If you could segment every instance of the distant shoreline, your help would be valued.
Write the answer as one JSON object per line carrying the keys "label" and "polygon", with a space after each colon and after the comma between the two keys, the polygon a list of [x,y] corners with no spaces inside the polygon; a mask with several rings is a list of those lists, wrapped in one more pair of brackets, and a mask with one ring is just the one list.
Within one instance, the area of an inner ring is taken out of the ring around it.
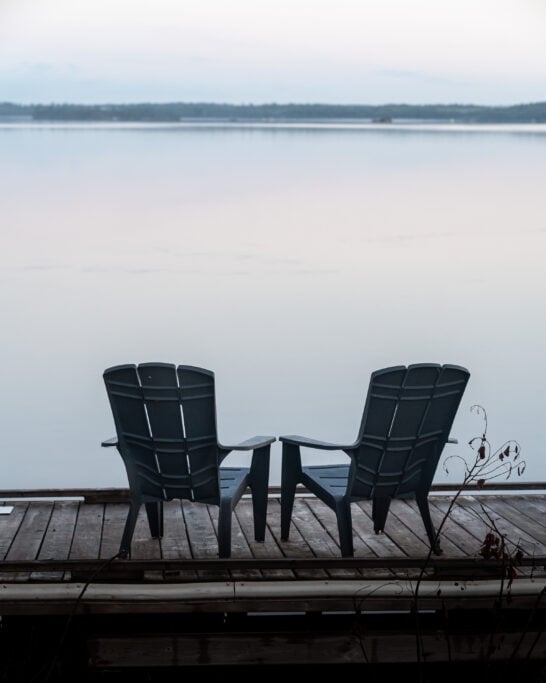
{"label": "distant shoreline", "polygon": [[7,102],[0,103],[0,122],[59,122],[182,123],[314,123],[372,123],[380,125],[388,125],[392,123],[421,123],[488,124],[546,123],[546,102],[502,106],[460,105],[417,105],[401,104],[367,105],[297,104],[262,104],[178,103],[101,104],[94,105],[74,104],[37,104],[25,105]]}
{"label": "distant shoreline", "polygon": [[63,120],[35,120],[29,117],[4,117],[0,114],[0,130],[11,128],[30,129],[63,129],[128,130],[151,129],[204,131],[214,129],[220,130],[273,131],[302,131],[313,132],[339,131],[395,133],[487,133],[521,133],[546,134],[546,123],[525,122],[521,123],[485,122],[476,123],[457,121],[420,120],[404,121],[395,120],[387,125],[373,121],[349,119],[327,119],[305,120],[274,119],[240,120],[212,119],[184,119],[179,121],[117,120]]}

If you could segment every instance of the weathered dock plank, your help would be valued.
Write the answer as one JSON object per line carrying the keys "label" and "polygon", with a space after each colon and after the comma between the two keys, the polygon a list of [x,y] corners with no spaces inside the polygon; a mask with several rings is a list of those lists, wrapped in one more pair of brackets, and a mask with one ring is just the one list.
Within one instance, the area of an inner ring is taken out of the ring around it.
{"label": "weathered dock plank", "polygon": [[122,535],[127,515],[128,505],[121,503],[109,503],[105,505],[103,528],[99,557],[102,559],[109,559],[118,554]]}
{"label": "weathered dock plank", "polygon": [[392,558],[399,558],[407,556],[390,538],[386,533],[376,534],[373,528],[373,522],[371,518],[371,503],[368,501],[363,501],[352,506],[353,536],[358,535],[366,545],[370,547],[377,557]]}
{"label": "weathered dock plank", "polygon": [[[42,542],[38,556],[38,559],[44,560],[55,559],[60,560],[67,559],[69,556],[74,534],[79,504],[76,502],[69,502],[62,501],[55,502],[47,529]],[[40,581],[47,580],[51,581],[62,580],[64,576],[63,572],[55,572],[49,573],[33,572],[29,578],[34,581]]]}
{"label": "weathered dock plank", "polygon": [[[195,503],[188,501],[182,501],[182,509],[186,525],[192,555],[194,558],[211,559],[216,559],[218,556],[218,544],[216,532],[210,516],[206,506],[200,503]],[[197,576],[211,580],[230,580],[229,572],[207,571],[199,571]]]}
{"label": "weathered dock plank", "polygon": [[502,496],[503,503],[506,505],[516,509],[520,514],[524,515],[531,520],[542,527],[546,529],[546,501],[542,496],[534,495],[509,495],[507,496]]}
{"label": "weathered dock plank", "polygon": [[[506,530],[511,526],[512,530],[507,532],[513,540],[515,534],[520,534],[525,543],[529,544],[534,550],[535,554],[543,554],[546,550],[546,528],[538,522],[537,515],[533,520],[527,517],[522,510],[514,507],[505,499],[495,495],[482,499],[481,502],[492,514],[495,519],[502,519]],[[474,498],[474,502],[479,502]]]}
{"label": "weathered dock plank", "polygon": [[[266,525],[265,537],[264,542],[258,542],[254,540],[254,521],[251,504],[246,503],[243,500],[243,504],[236,505],[235,512],[242,531],[252,552],[252,556],[258,559],[273,558],[279,558],[284,557],[281,549],[272,534],[270,528]],[[295,578],[294,572],[290,570],[276,569],[261,570],[265,579],[291,579]]]}
{"label": "weathered dock plank", "polygon": [[[231,557],[236,558],[244,558],[249,559],[253,557],[252,552],[240,526],[237,516],[232,513],[231,530]],[[231,571],[231,578],[235,580],[258,579],[262,578],[262,573],[258,570],[236,570]],[[215,506],[209,506],[208,509],[216,534],[218,533],[218,520],[219,508]]]}
{"label": "weathered dock plank", "polygon": [[[131,556],[135,559],[158,559],[161,555],[160,544],[160,540],[151,536],[146,513],[145,506],[141,506],[135,527],[131,545]],[[151,571],[144,573],[144,579],[149,580],[162,580],[163,576],[162,572],[155,572]]]}
{"label": "weathered dock plank", "polygon": [[9,550],[25,516],[28,507],[28,503],[19,503],[15,505],[14,504],[12,512],[8,515],[4,515],[0,516],[0,560],[4,560]]}
{"label": "weathered dock plank", "polygon": [[[175,667],[209,665],[229,666],[236,665],[325,664],[416,663],[418,658],[414,633],[382,632],[363,628],[362,632],[330,633],[319,632],[229,633],[203,633],[160,635],[139,635],[94,637],[90,642],[91,664],[92,668]],[[544,632],[531,631],[524,634],[505,632],[497,633],[492,639],[489,633],[468,631],[448,634],[426,630],[420,634],[425,663],[444,662],[476,662],[533,659],[543,659],[546,655],[546,636]]]}
{"label": "weathered dock plank", "polygon": [[104,504],[92,503],[90,504],[80,504],[79,506],[72,544],[69,557],[72,559],[99,559],[100,547],[103,528],[104,514]]}
{"label": "weathered dock plank", "polygon": [[[325,505],[320,500],[313,498],[309,498],[304,501],[309,507],[331,537],[335,540],[338,536],[337,519],[334,511]],[[353,540],[355,557],[378,557],[373,551],[362,539],[359,535],[355,533],[353,527]],[[364,576],[376,577],[383,576],[391,578],[393,574],[390,570],[364,569],[359,569],[359,573]],[[337,555],[340,555],[339,546]]]}
{"label": "weathered dock plank", "polygon": [[[340,550],[339,546],[327,532],[323,526],[306,503],[306,500],[302,498],[295,498],[292,520],[292,526],[298,529],[302,537],[309,546],[316,557],[336,557],[340,556]],[[357,570],[339,569],[332,569],[328,571],[329,576],[337,578],[344,578],[358,576]]]}
{"label": "weathered dock plank", "polygon": [[474,510],[475,514],[480,515],[482,518],[495,525],[500,532],[506,536],[507,541],[520,546],[526,554],[531,555],[543,554],[546,549],[545,545],[529,534],[522,528],[521,521],[522,517],[515,512],[510,506],[499,506],[499,499],[495,496],[485,496],[478,500],[476,497],[464,497],[461,504],[469,509]]}
{"label": "weathered dock plank", "polygon": [[477,557],[481,544],[477,536],[471,533],[464,524],[460,523],[450,514],[445,517],[452,500],[445,498],[441,501],[436,497],[429,499],[431,509],[437,510],[438,515],[437,519],[441,520],[445,519],[441,535],[440,542],[443,546],[444,538],[448,537],[461,551],[466,557]]}
{"label": "weathered dock plank", "polygon": [[[487,526],[479,514],[474,510],[463,504],[466,497],[460,496],[451,510],[450,517],[452,521],[457,523],[476,539],[477,548],[475,552],[478,552],[488,530]],[[441,513],[446,514],[450,506],[450,500],[439,497],[435,499],[434,505]]]}
{"label": "weathered dock plank", "polygon": [[[31,560],[37,557],[45,535],[53,509],[53,503],[49,502],[33,502],[28,505],[23,519],[21,523],[6,555],[6,560]],[[27,581],[30,577],[31,572],[22,572],[11,575],[3,580],[20,581]]]}
{"label": "weathered dock plank", "polygon": [[[287,540],[282,540],[280,532],[280,504],[278,500],[271,500],[268,509],[268,525],[279,546],[285,557],[290,558],[314,558],[315,556],[312,550],[298,529],[296,525],[291,525],[289,537]],[[303,579],[326,578],[328,573],[321,569],[300,569],[295,572],[297,577]]]}
{"label": "weathered dock plank", "polygon": [[[107,561],[117,554],[127,512],[127,503],[87,503],[74,500],[15,502],[12,513],[0,518],[0,560],[5,563],[0,578],[8,582],[82,580],[92,577],[93,581],[150,580],[157,582],[234,581],[291,580],[330,579],[334,581],[362,577],[390,579],[415,577],[428,554],[428,544],[421,518],[414,501],[393,501],[385,533],[375,535],[371,518],[371,502],[363,501],[352,505],[355,558],[353,564],[343,564],[338,543],[337,525],[334,513],[315,497],[296,498],[290,541],[280,540],[280,506],[278,498],[270,498],[265,543],[254,541],[251,499],[243,498],[237,506],[233,518],[232,558],[226,563],[207,565],[209,561],[218,562],[217,508],[189,502],[172,501],[165,504],[165,531],[162,539],[151,539],[144,508],[140,512],[133,540],[131,559],[123,563],[118,559],[106,566]],[[459,498],[443,530],[441,563],[430,569],[450,578],[455,575],[465,578],[489,575],[499,569],[484,565],[479,551],[487,530],[487,518],[481,506],[492,516],[502,533],[516,542],[522,540],[528,561],[520,573],[532,572],[533,577],[544,575],[544,563],[534,561],[546,556],[546,496],[537,494],[516,496],[480,495],[474,491],[474,495],[464,495]],[[430,503],[437,526],[451,503],[450,496],[430,496]],[[190,564],[204,560],[200,566]],[[182,562],[169,565],[169,560]],[[24,563],[11,566],[10,562]]]}
{"label": "weathered dock plank", "polygon": [[[416,503],[414,500],[396,500],[391,506],[391,510],[389,514],[393,514],[399,522],[411,530],[415,535],[424,533],[424,527],[421,516]],[[440,540],[441,547],[443,552],[455,557],[464,555],[463,550],[450,538],[449,534],[444,533]],[[430,505],[434,527],[437,531],[442,521],[443,517]],[[428,554],[430,547],[427,538],[425,541],[425,550]]]}
{"label": "weathered dock plank", "polygon": [[407,556],[426,556],[429,551],[429,546],[424,535],[420,536],[422,524],[420,517],[418,519],[420,526],[415,525],[414,529],[407,526],[401,521],[396,512],[403,501],[395,500],[391,503],[389,514],[387,517],[384,532]]}
{"label": "weathered dock plank", "polygon": [[[164,534],[160,541],[161,558],[166,559],[191,559],[192,557],[185,521],[182,510],[181,501],[174,500],[164,503]],[[197,576],[196,572],[192,570],[184,570],[176,572],[164,572],[165,579],[172,579],[176,576],[182,580],[195,580]]]}

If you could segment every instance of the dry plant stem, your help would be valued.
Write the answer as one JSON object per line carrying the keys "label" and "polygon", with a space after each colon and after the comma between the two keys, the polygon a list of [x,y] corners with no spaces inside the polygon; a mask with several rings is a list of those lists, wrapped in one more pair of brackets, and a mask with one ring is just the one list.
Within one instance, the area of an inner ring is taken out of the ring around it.
{"label": "dry plant stem", "polygon": [[[517,441],[506,442],[499,448],[493,451],[487,438],[487,430],[488,424],[486,411],[481,406],[475,405],[471,409],[481,415],[484,422],[482,435],[470,440],[469,445],[476,453],[473,464],[469,467],[466,460],[461,456],[451,456],[448,460],[455,458],[464,464],[465,475],[462,483],[450,503],[437,529],[434,539],[434,544],[429,550],[416,581],[412,608],[415,618],[415,625],[416,647],[419,681],[423,682],[423,644],[420,628],[419,609],[419,590],[435,548],[439,547],[439,541],[441,533],[452,511],[465,487],[474,481],[479,489],[483,488],[486,482],[506,474],[508,479],[515,468],[518,476],[524,473],[525,467],[524,461],[515,466],[515,462],[519,456],[521,448]],[[506,571],[504,552],[507,545],[504,536],[500,534],[494,522],[482,504],[483,512],[489,520],[491,526],[502,540],[502,552],[501,556],[503,561],[499,594],[499,605],[504,594]],[[513,568],[513,562],[510,556],[510,572]],[[492,638],[487,652],[491,653]],[[509,582],[510,588],[513,576],[511,574]],[[514,454],[513,463],[508,459]]]}

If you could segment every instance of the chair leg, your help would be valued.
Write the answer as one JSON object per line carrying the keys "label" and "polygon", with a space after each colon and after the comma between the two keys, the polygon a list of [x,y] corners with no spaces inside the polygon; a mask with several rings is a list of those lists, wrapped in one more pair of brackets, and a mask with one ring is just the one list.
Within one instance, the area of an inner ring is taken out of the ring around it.
{"label": "chair leg", "polygon": [[374,525],[374,530],[376,534],[383,532],[391,501],[391,497],[374,497],[372,503],[372,517]]}
{"label": "chair leg", "polygon": [[342,557],[352,557],[354,553],[352,527],[352,520],[350,503],[344,499],[338,499],[335,503],[335,510],[337,521],[340,543]]}
{"label": "chair leg", "polygon": [[291,444],[283,443],[282,456],[281,497],[281,540],[288,540],[292,513],[296,489],[297,485],[301,479],[301,459],[299,446]]}
{"label": "chair leg", "polygon": [[231,533],[232,511],[232,502],[230,498],[222,498],[220,502],[218,524],[218,534],[219,556],[221,558],[229,558],[231,555]]}
{"label": "chair leg", "polygon": [[161,538],[163,535],[163,501],[157,501],[159,502],[147,503],[145,505],[151,536],[154,538]]}
{"label": "chair leg", "polygon": [[250,480],[249,482],[252,494],[252,498],[255,540],[261,542],[265,541],[265,533],[268,497],[269,470],[270,454],[270,445],[255,450],[253,454],[250,472]]}
{"label": "chair leg", "polygon": [[131,543],[141,503],[131,500],[129,504],[129,509],[119,549],[119,554],[122,558],[126,558],[130,557],[131,552]]}
{"label": "chair leg", "polygon": [[437,555],[442,554],[439,539],[434,529],[430,513],[427,494],[416,494],[416,501],[421,514],[430,545],[433,553]]}

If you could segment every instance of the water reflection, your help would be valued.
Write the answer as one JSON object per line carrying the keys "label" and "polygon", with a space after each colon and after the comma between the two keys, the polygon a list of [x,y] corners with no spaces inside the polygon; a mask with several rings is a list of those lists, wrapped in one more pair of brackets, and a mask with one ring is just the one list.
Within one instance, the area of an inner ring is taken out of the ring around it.
{"label": "water reflection", "polygon": [[[205,366],[217,372],[219,434],[226,442],[260,433],[300,433],[329,440],[351,440],[356,434],[370,373],[378,367],[411,362],[451,362],[467,366],[473,374],[452,433],[464,443],[449,452],[467,452],[463,444],[482,427],[469,408],[475,402],[487,407],[493,443],[517,437],[528,462],[527,479],[542,479],[542,399],[546,383],[543,267],[546,229],[542,182],[546,168],[546,131],[533,126],[531,135],[507,131],[394,130],[261,128],[2,126],[0,130],[0,197],[4,208],[0,308],[4,322],[2,416],[4,441],[3,486],[110,486],[126,483],[119,456],[97,445],[114,430],[100,373],[111,364],[156,360]],[[279,481],[280,446],[274,446],[272,481]]]}

